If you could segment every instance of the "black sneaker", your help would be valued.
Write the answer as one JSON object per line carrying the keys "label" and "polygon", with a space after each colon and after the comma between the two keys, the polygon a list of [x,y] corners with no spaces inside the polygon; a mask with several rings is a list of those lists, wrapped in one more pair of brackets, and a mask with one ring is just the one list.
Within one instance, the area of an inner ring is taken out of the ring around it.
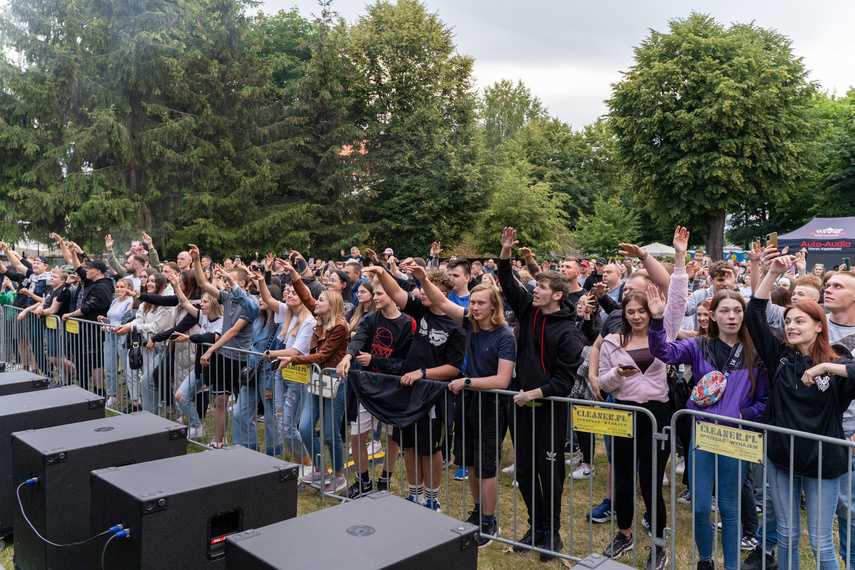
{"label": "black sneaker", "polygon": [[390,479],[387,477],[377,477],[377,492],[390,491]]}
{"label": "black sneaker", "polygon": [[714,570],[714,564],[711,558],[708,560],[698,560],[696,570]]}
{"label": "black sneaker", "polygon": [[479,509],[474,509],[469,512],[469,515],[465,522],[472,525],[477,526],[481,524],[481,517]]}
{"label": "black sneaker", "polygon": [[356,480],[347,490],[347,497],[350,499],[357,499],[361,497],[373,493],[373,488],[371,480],[363,481],[358,476]]}
{"label": "black sneaker", "polygon": [[765,558],[765,566],[766,570],[776,570],[778,567],[774,553],[765,553],[765,552],[762,546],[759,545],[753,549],[740,567],[743,570],[761,570],[763,567],[764,556]]}
{"label": "black sneaker", "polygon": [[664,548],[656,546],[651,551],[646,562],[645,570],[663,570],[667,564],[668,559]]}
{"label": "black sneaker", "polygon": [[480,549],[492,542],[492,538],[498,535],[500,531],[497,518],[494,518],[492,523],[482,522],[480,528],[480,536],[478,546]]}
{"label": "black sneaker", "polygon": [[[543,545],[537,545],[545,550],[556,552],[560,552],[564,546],[559,533],[557,531],[553,533],[547,532],[544,533],[544,538]],[[540,562],[547,562],[557,558],[554,554],[540,553]]]}
{"label": "black sneaker", "polygon": [[611,543],[607,545],[603,551],[603,555],[609,558],[615,559],[620,557],[625,552],[634,548],[634,543],[632,535],[627,536],[620,532],[617,532]]}
{"label": "black sneaker", "polygon": [[534,530],[530,527],[528,530],[518,541],[519,544],[513,546],[512,549],[515,552],[524,552],[530,549],[520,545],[533,546],[533,538]]}

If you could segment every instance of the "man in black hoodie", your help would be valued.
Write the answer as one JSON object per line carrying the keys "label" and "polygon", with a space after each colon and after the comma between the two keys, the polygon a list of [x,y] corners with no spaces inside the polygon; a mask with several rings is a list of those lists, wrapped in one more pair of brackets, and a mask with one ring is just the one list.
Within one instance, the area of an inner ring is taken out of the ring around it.
{"label": "man in black hoodie", "polygon": [[[516,374],[510,388],[520,392],[513,397],[516,405],[515,474],[528,511],[531,527],[521,539],[521,543],[557,552],[564,548],[559,533],[562,495],[565,476],[563,455],[569,409],[567,403],[542,401],[542,397],[568,397],[574,384],[576,370],[582,362],[583,341],[575,326],[575,316],[562,304],[569,291],[569,285],[565,277],[557,271],[544,271],[539,274],[533,294],[514,279],[510,262],[511,250],[517,244],[515,228],[506,227],[503,231],[498,273],[503,292],[519,322]],[[552,560],[553,556],[541,554],[541,561]],[[523,551],[525,547],[514,547],[514,551]]]}
{"label": "man in black hoodie", "polygon": [[[106,316],[112,301],[115,285],[112,279],[107,276],[108,269],[106,263],[100,260],[86,261],[83,265],[78,258],[69,248],[63,239],[56,234],[52,234],[59,246],[67,263],[71,264],[80,278],[83,288],[83,297],[80,307],[61,317],[65,321],[72,317],[88,321],[97,321],[99,316]],[[79,324],[79,350],[75,364],[80,385],[87,388],[90,375],[95,380],[95,392],[103,396],[103,342],[96,328],[90,323]]]}

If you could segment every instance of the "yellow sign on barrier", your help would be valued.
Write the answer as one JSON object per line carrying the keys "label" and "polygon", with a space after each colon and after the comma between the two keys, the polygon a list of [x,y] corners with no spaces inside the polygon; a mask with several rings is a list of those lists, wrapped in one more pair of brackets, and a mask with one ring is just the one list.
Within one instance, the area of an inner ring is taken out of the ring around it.
{"label": "yellow sign on barrier", "polygon": [[634,412],[586,406],[573,405],[573,429],[583,432],[630,438],[634,437],[633,432],[633,420]]}
{"label": "yellow sign on barrier", "polygon": [[57,329],[57,317],[53,316],[47,316],[46,319],[46,326],[48,329],[55,330]]}
{"label": "yellow sign on barrier", "polygon": [[72,320],[67,320],[65,324],[65,328],[66,332],[74,334],[78,334],[79,330],[79,322]]}
{"label": "yellow sign on barrier", "polygon": [[704,451],[755,463],[763,464],[763,433],[728,427],[701,421],[695,421],[694,438],[696,448]]}
{"label": "yellow sign on barrier", "polygon": [[308,384],[310,379],[310,370],[308,366],[304,365],[288,365],[281,371],[284,380],[294,382]]}

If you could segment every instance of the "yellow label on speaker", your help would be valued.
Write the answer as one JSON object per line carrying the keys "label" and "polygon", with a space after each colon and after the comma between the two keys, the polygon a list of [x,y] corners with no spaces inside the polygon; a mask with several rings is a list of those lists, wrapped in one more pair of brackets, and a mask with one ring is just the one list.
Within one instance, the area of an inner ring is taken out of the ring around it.
{"label": "yellow label on speaker", "polygon": [[78,334],[79,330],[79,325],[78,321],[68,319],[65,324],[65,328],[66,332],[74,334]]}
{"label": "yellow label on speaker", "polygon": [[47,316],[46,319],[46,326],[48,329],[55,330],[57,329],[57,317],[53,316]]}

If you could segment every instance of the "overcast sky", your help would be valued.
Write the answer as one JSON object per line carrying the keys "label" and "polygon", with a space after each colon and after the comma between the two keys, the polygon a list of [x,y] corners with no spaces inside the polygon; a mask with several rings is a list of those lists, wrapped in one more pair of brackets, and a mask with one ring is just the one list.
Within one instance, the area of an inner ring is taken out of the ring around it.
{"label": "overcast sky", "polygon": [[[819,81],[823,89],[844,94],[855,82],[855,43],[852,39],[852,24],[855,20],[855,3],[851,0],[814,0],[807,2],[788,0],[753,0],[679,1],[671,0],[606,2],[569,0],[532,0],[525,2],[474,0],[425,0],[426,5],[454,30],[458,51],[474,58],[474,73],[479,89],[501,79],[522,80],[544,103],[551,114],[579,129],[607,111],[603,100],[610,96],[610,84],[620,79],[619,72],[632,66],[633,48],[649,35],[649,28],[666,32],[669,19],[686,17],[693,11],[710,14],[721,23],[752,22],[761,27],[775,29],[792,40],[795,53],[803,57],[813,80]],[[307,19],[320,11],[316,0],[267,0],[259,8],[267,13],[294,7]],[[332,7],[349,23],[354,23],[365,11],[366,2],[355,0],[337,0]]]}

